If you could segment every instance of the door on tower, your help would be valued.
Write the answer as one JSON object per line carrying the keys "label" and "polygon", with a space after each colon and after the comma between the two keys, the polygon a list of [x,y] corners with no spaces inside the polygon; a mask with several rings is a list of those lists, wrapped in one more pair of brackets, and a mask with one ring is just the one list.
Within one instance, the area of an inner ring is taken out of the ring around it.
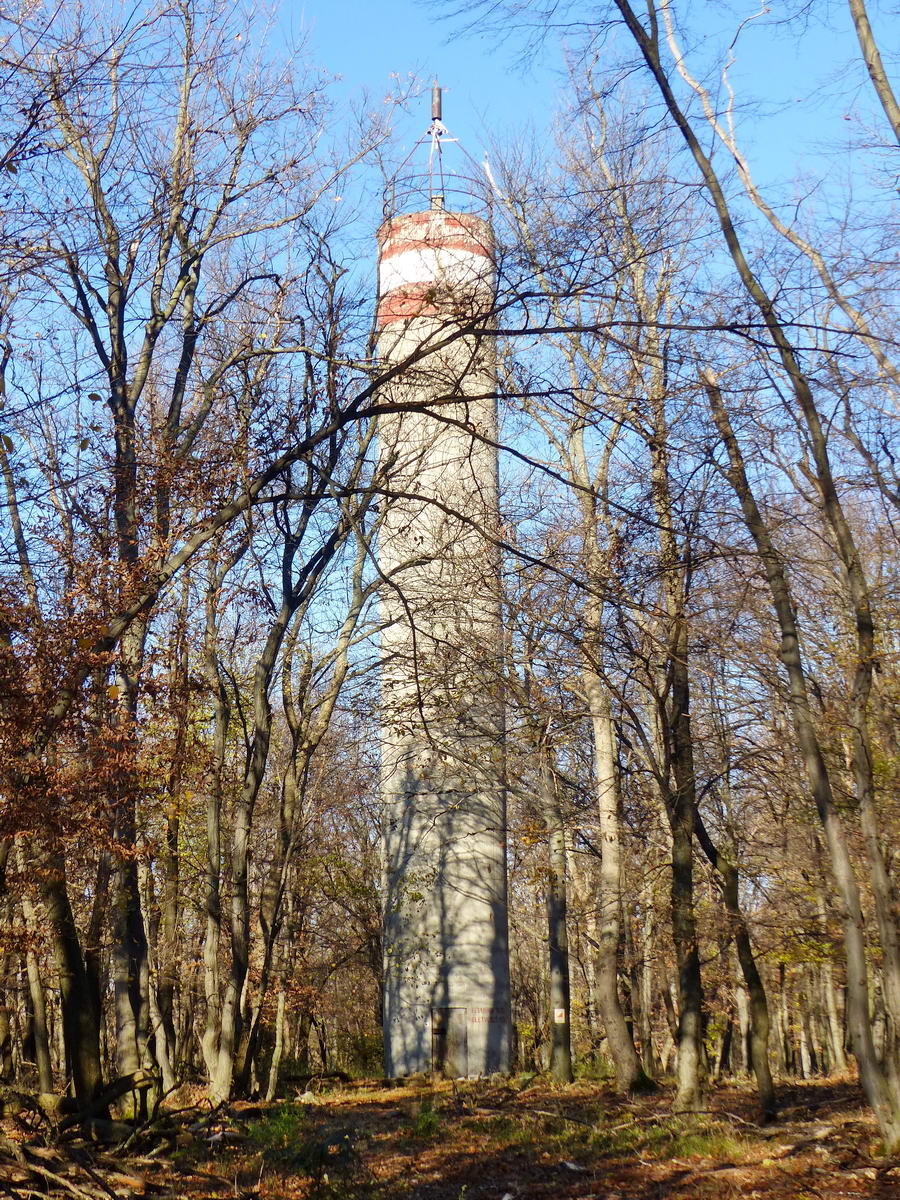
{"label": "door on tower", "polygon": [[450,1078],[466,1077],[468,1073],[467,1050],[467,1009],[460,1007],[432,1008],[432,1069],[435,1074]]}

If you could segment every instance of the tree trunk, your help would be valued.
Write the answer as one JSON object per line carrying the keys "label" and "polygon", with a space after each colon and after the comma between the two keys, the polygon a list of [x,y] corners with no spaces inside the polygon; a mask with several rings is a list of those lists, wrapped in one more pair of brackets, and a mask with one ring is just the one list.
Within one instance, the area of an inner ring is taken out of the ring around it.
{"label": "tree trunk", "polygon": [[674,579],[666,590],[679,593],[669,606],[675,624],[667,664],[667,673],[671,684],[668,710],[666,715],[674,788],[669,797],[668,813],[672,835],[672,868],[671,891],[672,927],[678,973],[679,1005],[677,1080],[674,1108],[676,1112],[696,1111],[705,1107],[704,1086],[703,995],[694,903],[694,831],[697,818],[696,787],[693,760],[693,746],[689,712],[689,696],[687,627],[680,586]]}
{"label": "tree trunk", "polygon": [[[30,946],[25,955],[27,976],[32,1009],[32,1031],[39,1089],[46,1094],[54,1091],[48,1028],[46,996],[36,951]],[[22,892],[20,901],[27,931],[32,938],[38,936],[38,917],[26,887]],[[21,841],[17,841],[17,866],[23,877],[27,874],[24,851]]]}
{"label": "tree trunk", "polygon": [[[113,929],[112,970],[116,1024],[116,1064],[118,1075],[130,1075],[142,1069],[148,1049],[147,1042],[149,1027],[149,985],[147,945],[141,910],[136,861],[130,856],[119,862],[114,875],[113,896]],[[120,816],[116,832],[123,847],[135,846],[134,813],[125,810]],[[125,809],[131,809],[126,800]]]}
{"label": "tree trunk", "polygon": [[91,914],[85,937],[84,954],[85,965],[96,1022],[99,1028],[103,1026],[103,1013],[102,998],[105,986],[102,944],[102,934],[112,873],[112,868],[109,851],[104,847],[99,850],[97,868],[94,883],[94,894],[91,909]]}
{"label": "tree trunk", "polygon": [[585,1021],[588,1031],[592,1053],[596,1050],[599,1039],[596,968],[595,955],[598,942],[598,927],[592,866],[593,860],[584,861],[587,856],[570,854],[570,876],[576,884],[579,908],[583,914],[583,929],[581,933],[581,949],[580,962],[584,979],[584,1005]]}
{"label": "tree trunk", "polygon": [[276,1094],[285,1038],[285,992],[283,987],[279,988],[275,1022],[275,1042],[270,1065],[265,1098],[267,1102],[273,1101]]}
{"label": "tree trunk", "polygon": [[877,45],[869,20],[864,0],[848,0],[850,10],[865,64],[874,88],[896,139],[900,144],[900,107],[894,94]]}
{"label": "tree trunk", "polygon": [[731,1074],[732,1070],[731,1058],[732,1052],[734,1028],[734,1021],[733,1016],[730,1012],[727,1017],[725,1026],[720,1038],[715,1061],[715,1077],[718,1081],[724,1074]]}
{"label": "tree trunk", "polygon": [[649,1079],[657,1073],[658,1064],[653,1035],[653,1013],[654,995],[653,972],[653,954],[655,919],[653,890],[651,878],[647,876],[644,881],[641,892],[642,910],[642,923],[641,936],[642,948],[641,971],[641,1008],[642,1020],[640,1029],[642,1066]]}
{"label": "tree trunk", "polygon": [[182,1078],[185,1065],[192,1068],[196,1060],[196,1042],[194,1030],[195,1026],[194,1020],[198,987],[198,974],[197,965],[199,957],[194,947],[191,947],[191,965],[187,982],[182,978],[180,995],[181,1001],[179,1018],[176,1027],[175,1055],[173,1065],[177,1078]]}
{"label": "tree trunk", "polygon": [[735,1000],[740,1037],[739,1046],[740,1070],[742,1074],[749,1074],[751,1070],[752,1053],[750,1041],[751,1031],[751,1022],[748,995],[745,987],[739,981],[735,988]]}
{"label": "tree trunk", "polygon": [[618,967],[621,860],[619,820],[619,796],[616,775],[615,735],[609,700],[601,680],[591,666],[587,664],[582,666],[582,683],[589,706],[593,736],[595,782],[601,850],[599,878],[597,937],[598,942],[596,991],[598,1008],[605,1028],[609,1050],[615,1066],[617,1090],[627,1093],[650,1084],[635,1048],[618,993]]}
{"label": "tree trunk", "polygon": [[676,1094],[673,1107],[676,1112],[696,1111],[705,1107],[702,1079],[703,1075],[703,1030],[702,1025],[703,999],[694,910],[693,883],[693,836],[694,812],[682,803],[675,813],[672,824],[673,842],[671,896],[673,935],[678,975],[679,1012],[677,1037]]}
{"label": "tree trunk", "polygon": [[[161,1011],[159,1005],[159,990],[158,973],[151,968],[149,984],[147,992],[148,1008],[156,1062],[159,1067],[163,1092],[168,1093],[174,1089],[176,1083],[168,1039],[166,1035]],[[145,922],[149,943],[148,965],[151,961],[158,962],[159,921],[154,892],[154,881],[153,872],[144,860],[138,864],[138,876]]]}
{"label": "tree trunk", "polygon": [[176,1055],[175,1000],[179,971],[177,958],[179,915],[178,897],[180,865],[178,842],[180,825],[178,798],[170,800],[166,815],[166,835],[162,869],[162,885],[160,899],[160,922],[157,959],[157,983],[156,990],[161,1032],[156,1043],[164,1042],[166,1058],[174,1075]]}
{"label": "tree trunk", "polygon": [[221,904],[221,821],[226,750],[231,711],[227,687],[222,673],[216,648],[220,591],[228,570],[238,561],[235,556],[220,567],[216,556],[211,556],[205,601],[204,669],[213,704],[214,722],[211,769],[207,792],[206,813],[205,909],[206,923],[203,943],[204,989],[206,1011],[201,1047],[208,1078],[211,1084],[216,1074],[221,1033],[221,998],[219,972],[222,915]]}
{"label": "tree trunk", "polygon": [[[174,710],[174,736],[169,774],[164,851],[162,857],[159,908],[159,925],[156,950],[156,991],[160,1023],[157,1045],[165,1044],[165,1056],[173,1076],[177,1065],[177,1037],[175,1023],[175,1000],[179,975],[177,958],[178,953],[180,859],[179,843],[184,771],[187,759],[190,710],[189,642],[187,628],[193,573],[187,568],[183,576],[181,600],[172,636],[169,688]],[[165,502],[168,513],[168,495]]]}
{"label": "tree trunk", "polygon": [[782,1070],[787,1074],[794,1071],[794,1058],[789,1017],[787,975],[785,966],[782,961],[779,965],[779,994],[778,1017],[779,1041],[779,1056]]}
{"label": "tree trunk", "polygon": [[[117,722],[124,765],[119,774],[120,784],[113,811],[112,836],[118,861],[113,877],[111,974],[113,983],[116,1038],[116,1068],[122,1077],[137,1073],[153,1060],[149,1042],[150,1019],[149,1002],[150,977],[149,948],[143,916],[138,875],[137,795],[136,760],[140,679],[144,658],[147,627],[146,618],[134,621],[122,637],[116,677],[122,694],[118,703]],[[134,570],[138,552],[135,520],[136,472],[133,423],[117,421],[117,449],[122,455],[116,475],[116,513],[121,560]],[[146,1117],[148,1090],[142,1088],[137,1094],[140,1117]]]}
{"label": "tree trunk", "polygon": [[[835,987],[833,965],[829,957],[822,960],[820,971],[820,982],[832,1071],[843,1074],[847,1069],[844,1029],[839,1013]],[[816,891],[816,904],[821,934],[824,939],[828,939],[828,909],[824,890],[817,880]],[[821,847],[818,837],[814,835],[814,844],[817,860],[821,861]]]}
{"label": "tree trunk", "polygon": [[60,984],[63,1032],[67,1063],[73,1081],[76,1098],[83,1106],[97,1098],[102,1088],[99,1030],[91,991],[67,890],[64,861],[60,852],[44,851],[40,856],[40,888],[47,915],[48,931]]}
{"label": "tree trunk", "polygon": [[550,750],[545,744],[539,747],[541,802],[548,838],[548,867],[546,905],[548,927],[551,1027],[550,1074],[558,1082],[570,1083],[573,1079],[571,1044],[571,1002],[567,918],[568,897],[567,891],[565,826],[555,778],[550,761]]}
{"label": "tree trunk", "polygon": [[807,1028],[807,1023],[801,1008],[799,1015],[799,1046],[800,1068],[801,1079],[809,1080],[812,1076],[811,1062],[808,1043]]}
{"label": "tree trunk", "polygon": [[251,829],[255,804],[265,773],[268,756],[272,717],[269,688],[279,649],[295,606],[285,600],[272,627],[255,669],[254,684],[254,723],[249,754],[241,792],[235,803],[231,858],[232,887],[230,921],[231,965],[222,1006],[220,1035],[215,1070],[211,1083],[211,1096],[215,1103],[225,1100],[231,1095],[233,1077],[244,1025],[242,1009],[250,955],[249,858]]}
{"label": "tree trunk", "polygon": [[681,545],[677,537],[669,471],[668,427],[661,367],[655,368],[649,401],[650,430],[647,437],[651,468],[651,492],[658,525],[659,569],[665,619],[663,660],[659,665],[660,678],[656,686],[656,736],[661,753],[657,769],[657,779],[672,838],[671,915],[679,995],[675,1111],[697,1111],[705,1106],[704,1087],[703,994],[694,905],[693,844],[697,804],[690,708],[688,585],[691,550],[685,536]]}
{"label": "tree trunk", "polygon": [[[889,1068],[896,1077],[900,1071],[900,952],[900,929],[897,922],[897,908],[893,885],[885,862],[875,805],[872,761],[867,715],[867,699],[857,698],[850,716],[853,726],[852,747],[852,766],[861,827],[865,842],[870,884],[882,951],[883,994],[888,1023],[885,1051]],[[870,686],[864,685],[867,698]],[[898,1102],[900,1102],[900,1086],[898,1086]]]}
{"label": "tree trunk", "polygon": [[9,978],[12,967],[12,955],[4,952],[0,957],[0,1025],[0,1082],[7,1083],[12,1082],[14,1067],[12,1033],[12,1026],[10,1018],[10,997]]}
{"label": "tree trunk", "polygon": [[826,960],[821,965],[821,984],[827,1021],[827,1029],[831,1056],[832,1070],[837,1073],[844,1073],[848,1069],[844,1045],[844,1032],[838,1009],[832,963]]}
{"label": "tree trunk", "polygon": [[734,863],[724,856],[712,841],[698,812],[696,819],[698,839],[711,864],[721,879],[724,904],[734,938],[737,955],[749,997],[751,1026],[749,1044],[750,1058],[765,1119],[773,1120],[777,1113],[777,1104],[769,1060],[769,1015],[766,991],[756,963],[749,932],[739,899],[739,873]]}

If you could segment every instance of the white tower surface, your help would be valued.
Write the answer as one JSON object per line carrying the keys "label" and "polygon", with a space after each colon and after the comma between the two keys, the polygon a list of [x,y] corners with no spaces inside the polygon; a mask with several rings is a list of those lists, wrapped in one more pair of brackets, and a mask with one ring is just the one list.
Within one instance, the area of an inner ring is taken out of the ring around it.
{"label": "white tower surface", "polygon": [[[381,398],[402,410],[380,419],[380,458],[391,479],[379,543],[384,629],[382,640],[381,788],[385,814],[384,1019],[385,1071],[391,1077],[435,1070],[455,1077],[508,1071],[511,1056],[504,786],[504,717],[500,668],[502,649],[496,542],[498,523],[496,365],[491,323],[495,297],[494,243],[489,222],[472,212],[448,211],[432,169],[427,209],[389,216],[379,231],[378,355],[382,369],[397,366],[397,375],[382,388]],[[437,93],[431,130],[432,160],[443,134]]]}

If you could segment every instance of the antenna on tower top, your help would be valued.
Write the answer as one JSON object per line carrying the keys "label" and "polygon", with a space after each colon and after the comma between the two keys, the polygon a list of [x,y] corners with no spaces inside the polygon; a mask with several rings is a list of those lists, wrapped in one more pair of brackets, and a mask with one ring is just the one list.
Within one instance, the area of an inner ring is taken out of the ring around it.
{"label": "antenna on tower top", "polygon": [[444,209],[444,177],[441,140],[447,137],[448,132],[442,121],[442,89],[435,78],[433,82],[431,110],[432,122],[429,131],[431,142],[429,157],[430,197],[430,206],[435,209]]}
{"label": "antenna on tower top", "polygon": [[[489,208],[495,190],[485,177],[483,169],[460,144],[443,123],[443,88],[434,76],[431,85],[431,121],[402,162],[384,191],[384,212],[386,220],[414,204],[421,208],[425,204],[432,209],[444,210],[449,201],[451,208],[469,209],[476,200],[478,209]],[[457,146],[469,169],[445,165],[445,155],[451,144]],[[426,151],[427,163],[423,169],[412,162],[422,149]],[[422,102],[426,97],[420,93]]]}

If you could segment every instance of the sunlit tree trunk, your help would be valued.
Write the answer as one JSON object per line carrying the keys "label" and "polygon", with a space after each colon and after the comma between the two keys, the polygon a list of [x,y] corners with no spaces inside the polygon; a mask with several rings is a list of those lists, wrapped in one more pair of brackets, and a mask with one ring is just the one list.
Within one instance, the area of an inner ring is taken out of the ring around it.
{"label": "sunlit tree trunk", "polygon": [[679,545],[675,529],[668,461],[668,433],[663,389],[658,385],[649,400],[652,435],[649,441],[653,503],[658,523],[661,587],[665,617],[665,658],[661,667],[659,721],[663,752],[662,767],[665,776],[663,794],[672,839],[671,914],[679,997],[675,1111],[693,1111],[705,1107],[704,1085],[705,1065],[703,1017],[703,993],[694,902],[694,832],[698,815],[690,709],[689,650],[686,584],[689,550]]}
{"label": "sunlit tree trunk", "polygon": [[[54,1091],[50,1051],[46,995],[36,951],[33,946],[29,946],[25,954],[28,984],[31,1001],[33,1024],[32,1028],[39,1088],[40,1092],[49,1093]],[[39,935],[38,916],[26,889],[22,891],[20,901],[27,931],[30,937],[36,939]],[[24,875],[27,869],[23,847],[20,841],[17,847],[17,861],[20,872]]]}
{"label": "sunlit tree trunk", "polygon": [[900,108],[883,63],[876,39],[872,30],[864,0],[848,0],[849,7],[865,64],[874,88],[896,139],[900,144]]}
{"label": "sunlit tree trunk", "polygon": [[613,721],[608,694],[596,672],[586,665],[582,669],[582,684],[588,702],[593,735],[594,779],[598,818],[601,856],[599,870],[597,937],[597,1002],[607,1036],[609,1051],[615,1065],[617,1089],[627,1092],[646,1085],[648,1081],[626,1020],[618,990],[618,959],[620,936],[620,888],[622,871],[619,822],[619,797]]}

